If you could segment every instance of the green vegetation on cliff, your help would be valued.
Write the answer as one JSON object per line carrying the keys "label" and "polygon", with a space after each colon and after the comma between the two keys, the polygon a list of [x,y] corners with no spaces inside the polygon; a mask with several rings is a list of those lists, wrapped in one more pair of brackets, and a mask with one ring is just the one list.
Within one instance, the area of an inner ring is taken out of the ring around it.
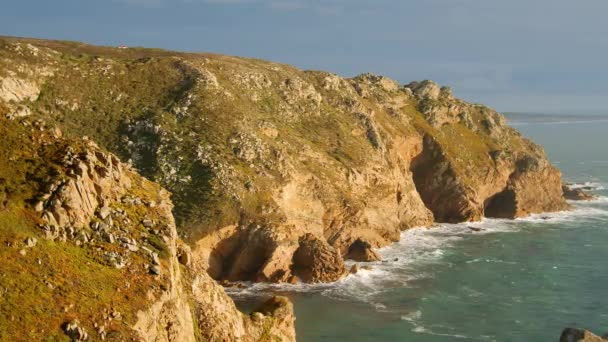
{"label": "green vegetation on cliff", "polygon": [[[81,231],[88,237],[84,242],[80,236],[64,235],[65,239],[45,238],[44,221],[34,207],[39,195],[43,194],[45,188],[55,180],[68,177],[69,170],[64,163],[67,150],[73,150],[76,155],[84,153],[90,148],[85,141],[55,138],[58,131],[47,129],[42,123],[1,118],[0,134],[3,138],[0,142],[0,199],[0,240],[4,246],[0,250],[3,265],[0,277],[0,288],[3,293],[0,308],[0,340],[67,340],[61,328],[65,323],[77,318],[85,322],[82,327],[89,332],[103,331],[110,338],[116,340],[126,339],[134,336],[129,326],[137,321],[136,312],[148,308],[152,288],[163,285],[163,281],[158,281],[142,266],[149,262],[145,255],[130,252],[128,266],[119,268],[110,265],[107,256],[113,253],[124,254],[121,247],[106,241],[95,241],[95,231],[88,227]],[[123,194],[144,199],[156,199],[160,187],[142,178],[132,175],[131,187]],[[153,211],[125,206],[125,215],[133,222],[139,222],[144,219],[159,220]],[[147,240],[140,235],[143,228],[121,226],[126,234],[114,233],[118,237],[135,239],[141,243]]]}

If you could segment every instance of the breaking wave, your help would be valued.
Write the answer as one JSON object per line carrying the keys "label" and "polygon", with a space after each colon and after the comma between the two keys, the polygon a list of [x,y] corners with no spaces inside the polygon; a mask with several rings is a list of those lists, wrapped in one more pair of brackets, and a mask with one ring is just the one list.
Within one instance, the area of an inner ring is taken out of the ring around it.
{"label": "breaking wave", "polygon": [[[514,220],[485,218],[481,221],[452,224],[440,224],[431,228],[413,228],[402,232],[400,241],[379,250],[382,261],[359,264],[369,266],[334,283],[310,284],[299,283],[293,284],[241,283],[239,287],[225,289],[234,298],[248,298],[274,294],[287,294],[295,292],[314,292],[333,299],[368,303],[371,307],[380,312],[390,310],[381,298],[383,294],[396,288],[408,287],[412,282],[432,277],[421,265],[441,264],[444,254],[454,248],[455,243],[464,239],[469,239],[479,235],[517,232],[535,225],[559,225],[560,229],[577,226],[564,224],[570,222],[582,223],[587,222],[608,221],[608,197],[599,197],[597,200],[573,203],[574,210],[551,213],[536,214]],[[508,263],[508,261],[489,259],[476,259],[468,262],[485,262]],[[348,268],[355,262],[346,261]]]}
{"label": "breaking wave", "polygon": [[569,184],[570,189],[581,189],[590,191],[594,191],[605,190],[605,188],[603,184],[598,182],[588,181],[584,181],[586,182],[574,183]]}

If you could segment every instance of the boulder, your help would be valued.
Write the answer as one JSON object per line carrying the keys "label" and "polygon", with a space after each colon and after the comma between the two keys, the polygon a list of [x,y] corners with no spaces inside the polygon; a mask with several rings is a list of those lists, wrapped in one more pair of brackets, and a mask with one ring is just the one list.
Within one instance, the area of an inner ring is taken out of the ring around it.
{"label": "boulder", "polygon": [[[434,82],[429,80],[425,80],[421,82],[412,82],[406,86],[411,89],[414,94],[418,97],[422,99],[438,100],[442,92],[440,86]],[[444,94],[447,94],[447,91],[444,91]]]}
{"label": "boulder", "polygon": [[99,217],[103,220],[104,220],[111,214],[111,210],[108,206],[104,206],[99,209]]}
{"label": "boulder", "polygon": [[568,200],[574,200],[578,201],[591,200],[595,198],[596,197],[592,195],[587,193],[582,189],[578,188],[572,188],[568,185],[565,184],[561,186],[564,194],[564,197]]}
{"label": "boulder", "polygon": [[440,97],[445,99],[450,100],[454,99],[452,88],[447,86],[444,86],[440,88]]}
{"label": "boulder", "polygon": [[25,245],[30,248],[31,248],[35,247],[37,243],[37,239],[33,237],[28,237],[25,241]]}
{"label": "boulder", "polygon": [[608,341],[607,339],[597,336],[590,332],[589,331],[576,328],[565,328],[562,332],[560,338],[560,342],[604,342]]}
{"label": "boulder", "polygon": [[358,239],[354,242],[353,242],[349,248],[346,258],[356,261],[361,262],[379,261],[381,258],[377,253],[373,251],[370,243],[360,239]]}
{"label": "boulder", "polygon": [[29,80],[13,77],[3,77],[0,81],[0,99],[1,99],[8,103],[12,101],[15,102],[29,101],[33,101],[37,100],[40,93],[40,89],[37,84]]}
{"label": "boulder", "polygon": [[72,320],[64,325],[64,332],[70,337],[71,341],[87,341],[88,339],[88,335],[85,329],[83,328],[78,320]]}
{"label": "boulder", "polygon": [[[295,319],[293,305],[288,298],[280,296],[275,296],[263,303],[256,311],[259,312],[266,317],[272,318],[270,327],[268,322],[263,322],[264,331],[265,330],[269,329],[268,335],[270,335],[269,340],[294,341],[296,340],[295,331]],[[250,329],[254,331],[256,329]]]}
{"label": "boulder", "polygon": [[161,268],[157,265],[154,265],[149,268],[149,272],[154,275],[160,275],[162,271],[161,272]]}
{"label": "boulder", "polygon": [[322,239],[318,238],[312,234],[308,233],[299,238],[299,246],[293,257],[293,273],[297,276],[304,282],[311,283],[336,281],[343,277],[346,273],[346,269],[341,256],[339,252]]}

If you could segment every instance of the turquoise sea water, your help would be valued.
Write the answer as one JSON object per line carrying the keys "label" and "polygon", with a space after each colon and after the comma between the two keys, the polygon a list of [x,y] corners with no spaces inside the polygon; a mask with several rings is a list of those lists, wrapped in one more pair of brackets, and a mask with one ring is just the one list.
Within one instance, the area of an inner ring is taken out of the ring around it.
{"label": "turquoise sea water", "polygon": [[404,232],[401,242],[380,250],[385,262],[372,263],[372,270],[364,270],[337,283],[321,285],[254,285],[245,290],[229,291],[245,310],[263,297],[278,293],[290,297],[295,304],[297,336],[302,341],[558,341],[561,330],[567,326],[585,327],[599,334],[608,333],[608,190],[608,117],[577,120],[576,116],[553,117],[514,115],[509,121],[524,134],[545,147],[550,158],[562,171],[565,180],[593,188],[600,199],[586,203],[575,203],[573,211],[537,216],[519,220],[488,220],[473,224],[485,230],[473,233],[466,224],[445,225],[432,229],[415,229]]}

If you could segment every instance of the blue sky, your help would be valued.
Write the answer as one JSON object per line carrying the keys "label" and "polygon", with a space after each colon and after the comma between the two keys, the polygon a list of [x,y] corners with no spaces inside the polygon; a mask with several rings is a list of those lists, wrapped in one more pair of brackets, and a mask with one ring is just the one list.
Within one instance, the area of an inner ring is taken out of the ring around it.
{"label": "blue sky", "polygon": [[472,101],[485,103],[502,111],[577,112],[608,112],[608,0],[399,0],[51,0],[3,0],[0,13],[0,35],[7,35],[76,40],[105,45],[133,45],[191,51],[201,51],[261,58],[292,64],[304,69],[328,70],[347,77],[366,72],[382,74],[406,83],[412,80],[431,79],[454,88],[456,95]]}

